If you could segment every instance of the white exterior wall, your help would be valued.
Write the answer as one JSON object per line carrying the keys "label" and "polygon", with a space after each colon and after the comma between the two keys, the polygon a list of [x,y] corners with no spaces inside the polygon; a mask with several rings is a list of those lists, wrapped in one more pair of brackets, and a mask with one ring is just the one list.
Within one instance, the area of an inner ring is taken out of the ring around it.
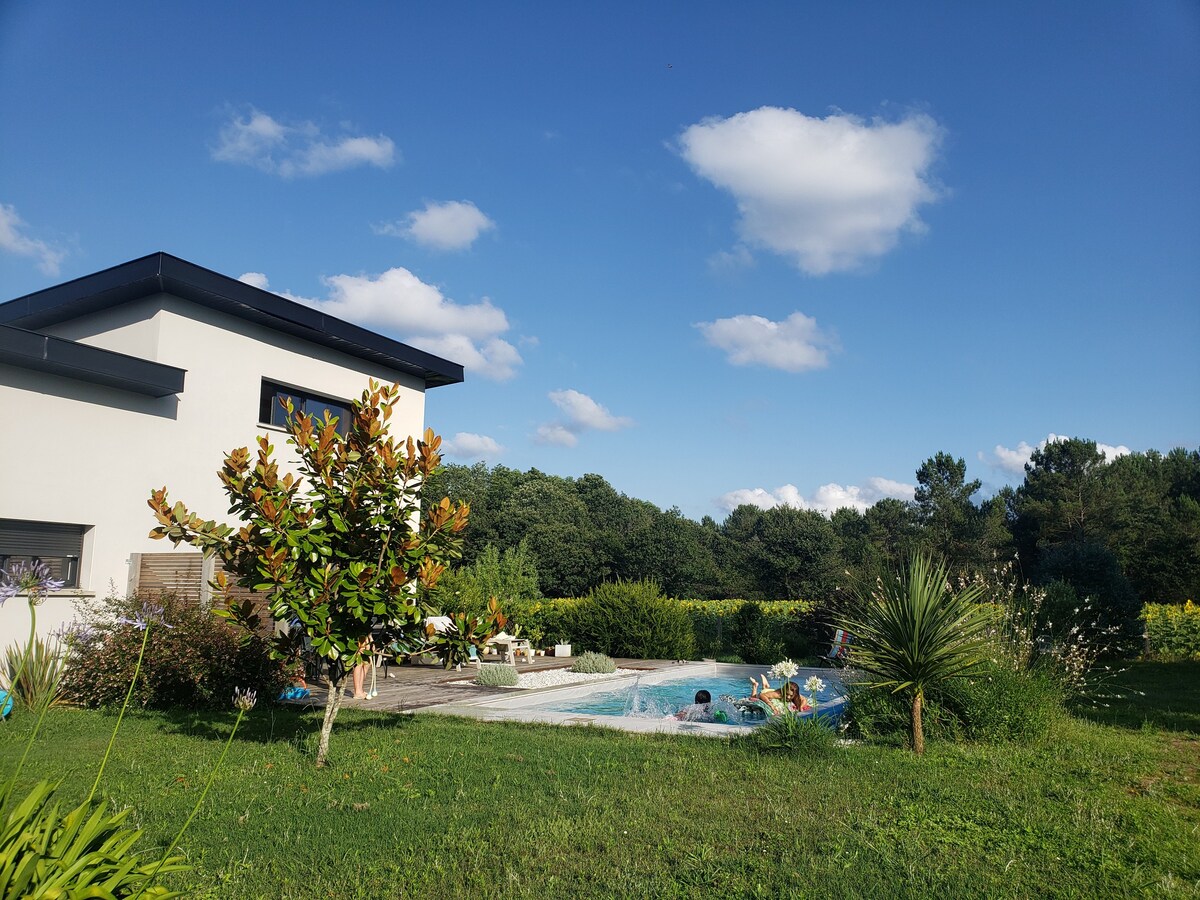
{"label": "white exterior wall", "polygon": [[[72,618],[74,597],[105,596],[112,586],[123,595],[129,580],[129,554],[136,552],[169,552],[172,545],[147,537],[155,521],[146,501],[152,489],[166,486],[172,501],[180,500],[202,517],[228,521],[227,502],[216,475],[229,449],[254,445],[258,434],[271,433],[278,460],[290,454],[285,431],[258,425],[261,382],[266,379],[347,401],[360,396],[370,378],[403,386],[391,423],[392,434],[400,439],[423,432],[425,387],[420,379],[164,294],[47,328],[45,333],[187,369],[182,395],[154,398],[0,364],[0,405],[6,425],[0,445],[0,518],[88,525],[80,566],[80,590],[49,599],[38,613],[39,632],[46,634]],[[0,648],[25,637],[30,623],[20,597],[0,612]]]}

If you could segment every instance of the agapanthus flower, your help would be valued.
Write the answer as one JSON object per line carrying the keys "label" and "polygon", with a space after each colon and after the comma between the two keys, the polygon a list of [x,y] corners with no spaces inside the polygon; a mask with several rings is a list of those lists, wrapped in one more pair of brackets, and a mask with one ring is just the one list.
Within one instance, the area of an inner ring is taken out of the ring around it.
{"label": "agapanthus flower", "polygon": [[53,578],[47,565],[41,562],[31,564],[17,563],[7,570],[0,570],[0,605],[20,594],[27,594],[33,603],[40,603],[46,594],[59,590],[65,585],[63,580]]}
{"label": "agapanthus flower", "polygon": [[117,617],[115,621],[120,624],[127,624],[143,631],[151,624],[159,625],[172,630],[174,626],[167,624],[164,619],[164,608],[160,605],[154,605],[147,602],[143,602],[139,611],[132,617]]}
{"label": "agapanthus flower", "polygon": [[86,624],[74,619],[53,632],[52,636],[61,642],[69,646],[74,646],[90,643],[96,636],[95,630]]}
{"label": "agapanthus flower", "polygon": [[795,676],[799,670],[797,664],[786,658],[780,662],[775,664],[770,670],[770,674],[778,678],[782,678],[789,679]]}
{"label": "agapanthus flower", "polygon": [[804,689],[811,694],[815,694],[823,691],[826,687],[826,683],[820,678],[814,675],[808,678],[804,683]]}
{"label": "agapanthus flower", "polygon": [[248,689],[241,689],[235,688],[233,696],[233,703],[234,707],[244,712],[253,709],[256,703],[256,691]]}

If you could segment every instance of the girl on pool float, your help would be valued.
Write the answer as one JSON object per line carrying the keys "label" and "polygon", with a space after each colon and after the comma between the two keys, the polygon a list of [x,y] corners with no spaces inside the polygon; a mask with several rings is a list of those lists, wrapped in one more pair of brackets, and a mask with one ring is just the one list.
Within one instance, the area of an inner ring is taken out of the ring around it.
{"label": "girl on pool float", "polygon": [[769,716],[777,715],[787,712],[803,713],[811,710],[811,705],[794,682],[789,681],[784,685],[783,693],[770,687],[767,677],[763,675],[761,681],[761,690],[757,680],[751,676],[752,691],[750,695],[736,702],[738,706],[746,710],[757,709]]}

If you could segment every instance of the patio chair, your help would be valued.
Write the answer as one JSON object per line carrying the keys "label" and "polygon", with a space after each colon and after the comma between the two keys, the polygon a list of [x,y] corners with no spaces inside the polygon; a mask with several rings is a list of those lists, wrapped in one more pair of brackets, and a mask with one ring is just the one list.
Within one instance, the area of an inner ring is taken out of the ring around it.
{"label": "patio chair", "polygon": [[832,665],[845,665],[849,659],[851,646],[853,639],[851,634],[843,629],[836,629],[831,647],[824,660]]}

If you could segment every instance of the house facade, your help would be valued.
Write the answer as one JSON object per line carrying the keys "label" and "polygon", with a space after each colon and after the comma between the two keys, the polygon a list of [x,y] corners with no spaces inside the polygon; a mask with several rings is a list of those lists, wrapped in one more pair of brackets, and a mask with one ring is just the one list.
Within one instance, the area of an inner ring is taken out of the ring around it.
{"label": "house facade", "polygon": [[[156,254],[0,304],[0,404],[6,424],[0,446],[0,567],[34,559],[46,562],[66,586],[38,610],[39,632],[46,634],[72,619],[75,600],[125,593],[138,586],[140,554],[192,553],[147,537],[155,521],[146,501],[152,489],[164,487],[202,517],[228,520],[226,499],[216,475],[229,449],[253,445],[259,434],[272,434],[278,458],[290,454],[277,397],[290,396],[296,407],[320,415],[326,408],[339,416],[373,379],[402,386],[390,427],[398,438],[423,433],[425,389],[463,381],[462,366],[170,255]],[[28,633],[26,604],[17,599],[0,612],[0,649]]]}

